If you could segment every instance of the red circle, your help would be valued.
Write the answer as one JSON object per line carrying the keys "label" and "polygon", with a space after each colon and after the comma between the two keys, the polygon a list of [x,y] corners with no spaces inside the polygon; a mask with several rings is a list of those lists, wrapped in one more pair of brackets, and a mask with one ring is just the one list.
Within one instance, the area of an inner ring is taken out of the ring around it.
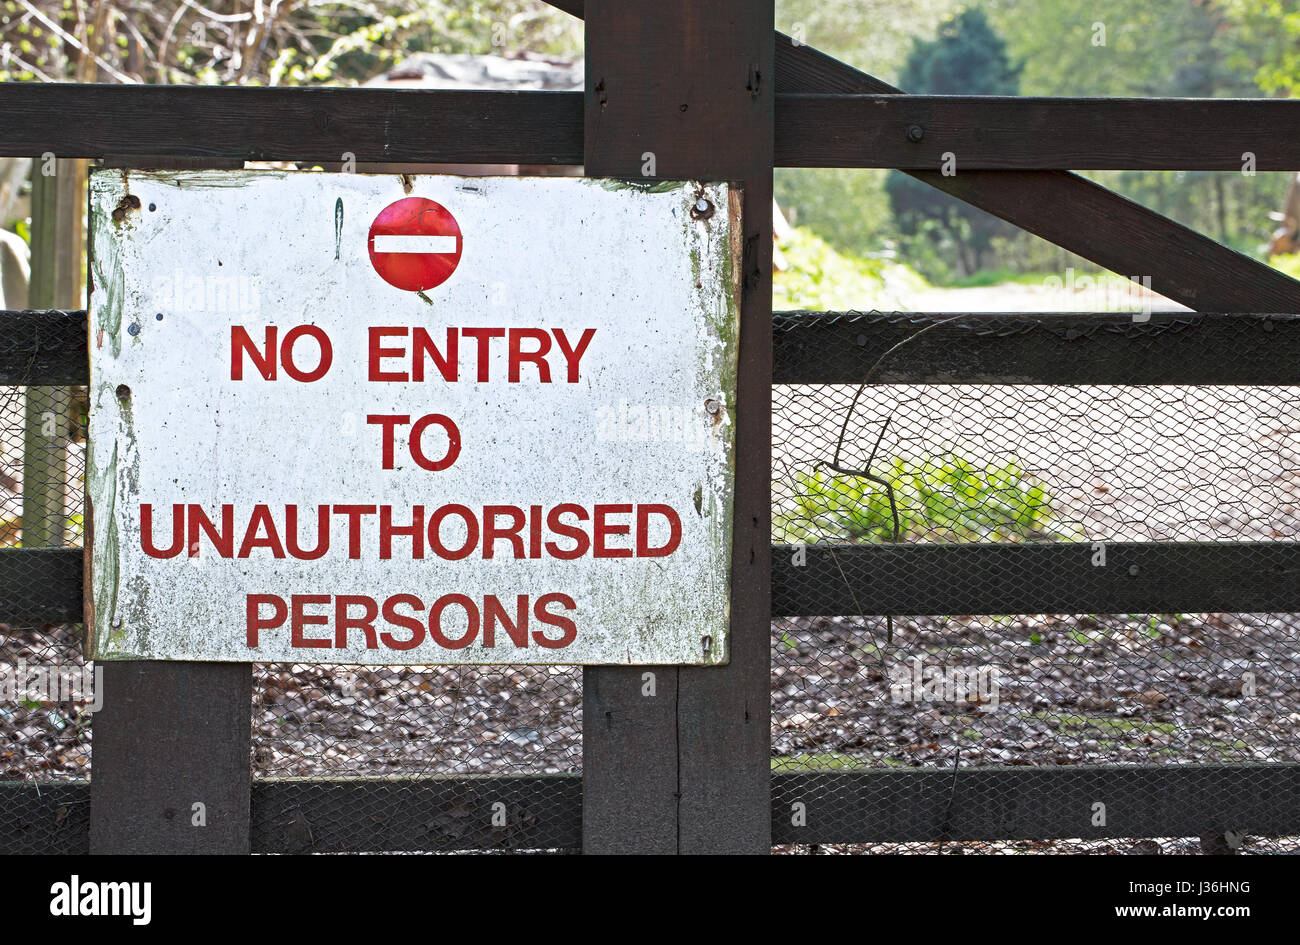
{"label": "red circle", "polygon": [[[406,291],[422,291],[438,286],[447,280],[457,268],[463,250],[463,239],[458,223],[449,211],[434,201],[425,198],[409,197],[394,202],[382,210],[371,225],[367,243],[371,261],[377,273],[389,284]],[[455,237],[455,252],[392,251],[375,252],[375,236]]]}

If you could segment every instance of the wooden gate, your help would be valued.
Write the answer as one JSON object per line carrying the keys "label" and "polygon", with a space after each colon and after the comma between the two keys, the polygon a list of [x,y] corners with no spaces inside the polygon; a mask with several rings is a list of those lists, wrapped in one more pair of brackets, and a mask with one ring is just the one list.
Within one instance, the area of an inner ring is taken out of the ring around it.
{"label": "wooden gate", "polygon": [[[137,166],[237,166],[245,160],[339,161],[345,153],[362,162],[584,165],[588,176],[641,177],[650,156],[656,177],[736,181],[744,187],[744,246],[731,608],[732,660],[725,668],[659,667],[656,698],[642,696],[642,668],[588,668],[583,679],[583,773],[512,779],[515,796],[546,798],[545,813],[506,837],[485,824],[437,838],[420,827],[451,801],[475,811],[494,797],[493,779],[252,781],[249,665],[127,662],[105,665],[106,708],[94,718],[94,783],[0,784],[0,846],[63,852],[242,852],[581,847],[585,852],[767,852],[774,844],[984,838],[1198,835],[1247,823],[1254,833],[1300,834],[1300,765],[982,769],[961,775],[935,769],[771,772],[771,629],[773,616],[1300,610],[1300,552],[1294,542],[1113,543],[1111,568],[1077,568],[1078,546],[1068,542],[1015,545],[811,544],[797,566],[790,546],[771,546],[772,384],[861,384],[883,352],[932,324],[872,381],[899,384],[1295,384],[1300,329],[1300,283],[1077,176],[1069,168],[1241,170],[1243,152],[1255,153],[1259,170],[1300,168],[1300,104],[1285,101],[1091,100],[908,95],[775,31],[771,4],[733,0],[564,0],[554,5],[586,20],[587,80],[585,93],[0,84],[0,152],[90,158]],[[1149,274],[1153,290],[1194,310],[1112,333],[1113,314],[1062,316],[1043,332],[1040,316],[904,316],[771,313],[772,172],[774,167],[895,167],[1115,272]],[[5,312],[0,383],[44,387],[87,383],[85,312]],[[0,615],[11,623],[77,623],[82,610],[82,554],[76,548],[0,551]],[[1077,788],[1132,812],[1122,825],[1102,826],[1050,799]],[[1172,353],[1152,362],[1132,340],[1164,331]],[[184,813],[192,796],[206,799],[209,827],[195,831]],[[1259,354],[1226,362],[1214,353],[1227,336]],[[1204,796],[1215,797],[1215,823],[1193,814]],[[957,174],[940,172],[947,154],[956,155]]]}

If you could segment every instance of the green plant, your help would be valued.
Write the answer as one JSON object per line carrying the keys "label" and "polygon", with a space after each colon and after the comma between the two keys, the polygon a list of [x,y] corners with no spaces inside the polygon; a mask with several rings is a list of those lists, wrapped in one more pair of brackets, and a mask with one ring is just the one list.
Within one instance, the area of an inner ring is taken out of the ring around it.
{"label": "green plant", "polygon": [[1293,254],[1281,254],[1274,256],[1269,259],[1269,264],[1275,268],[1294,278],[1300,279],[1300,253]]}
{"label": "green plant", "polygon": [[859,758],[844,753],[831,751],[820,753],[811,753],[777,756],[771,757],[771,766],[773,770],[791,769],[814,770],[852,770],[870,767],[873,763],[868,759]]}
{"label": "green plant", "polygon": [[838,252],[825,241],[806,228],[797,227],[778,245],[785,266],[773,275],[773,309],[826,311],[856,309],[881,309],[900,308],[902,295],[925,287],[925,281],[907,266],[888,260],[858,257]]}
{"label": "green plant", "polygon": [[1045,485],[1015,462],[982,466],[952,453],[913,462],[898,456],[872,470],[875,475],[888,481],[893,491],[893,505],[885,487],[862,477],[838,474],[822,468],[796,473],[795,510],[778,518],[778,527],[789,542],[806,542],[821,539],[860,542],[888,542],[895,540],[894,510],[898,515],[898,540],[1020,541],[1066,537],[1051,526],[1052,504]]}

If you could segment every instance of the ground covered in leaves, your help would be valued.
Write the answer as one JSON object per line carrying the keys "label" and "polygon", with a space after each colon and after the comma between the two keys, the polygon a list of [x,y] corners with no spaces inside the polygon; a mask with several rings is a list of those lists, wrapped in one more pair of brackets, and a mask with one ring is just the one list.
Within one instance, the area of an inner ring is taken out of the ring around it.
{"label": "ground covered in leaves", "polygon": [[[913,618],[896,620],[891,644],[884,619],[830,618],[777,622],[773,636],[773,769],[781,771],[844,770],[880,767],[1272,762],[1300,761],[1299,628],[1293,615],[1199,614]],[[316,776],[564,773],[581,771],[581,673],[577,668],[341,667],[271,665],[254,667],[254,776]],[[88,776],[92,717],[74,704],[5,703],[0,709],[0,780],[58,780]],[[781,852],[826,853],[878,850],[957,853],[1110,852],[1198,852],[1198,841],[1178,838],[1156,841],[1007,842],[790,847]],[[77,662],[76,638],[66,628],[3,630],[2,662]],[[934,700],[910,685],[916,660],[923,667],[985,668],[984,685],[954,701],[937,687]],[[1291,845],[1269,840],[1265,847],[1279,853]]]}

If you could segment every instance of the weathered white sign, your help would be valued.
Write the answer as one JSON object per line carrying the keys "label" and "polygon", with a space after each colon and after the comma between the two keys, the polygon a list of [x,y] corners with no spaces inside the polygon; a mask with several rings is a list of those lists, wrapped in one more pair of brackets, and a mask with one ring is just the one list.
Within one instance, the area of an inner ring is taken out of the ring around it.
{"label": "weathered white sign", "polygon": [[723,184],[535,178],[409,177],[262,171],[149,172],[103,170],[91,177],[91,367],[88,655],[99,658],[368,663],[719,663],[727,660],[740,196]]}

